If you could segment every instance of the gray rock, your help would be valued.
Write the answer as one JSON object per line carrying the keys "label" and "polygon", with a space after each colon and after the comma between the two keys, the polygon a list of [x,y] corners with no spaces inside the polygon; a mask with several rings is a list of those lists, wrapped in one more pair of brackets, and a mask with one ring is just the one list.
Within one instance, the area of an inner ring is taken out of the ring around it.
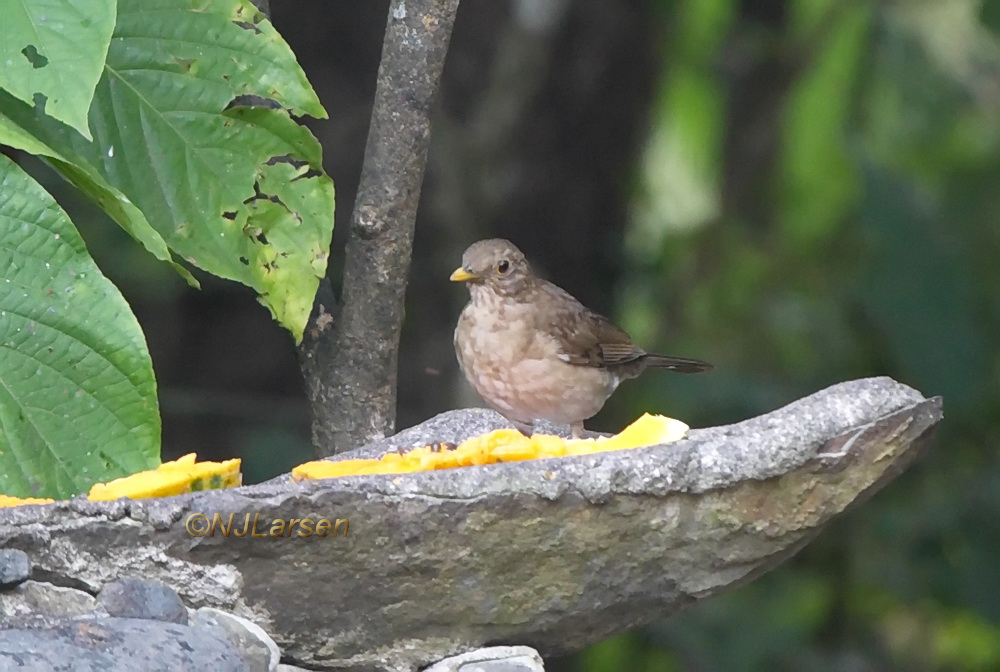
{"label": "gray rock", "polygon": [[70,620],[58,627],[0,630],[0,669],[28,672],[50,672],[61,670],[76,672],[174,672],[178,670],[189,672],[249,672],[249,668],[229,643],[205,631],[177,624],[142,619],[102,618]]}
{"label": "gray rock", "polygon": [[251,672],[275,672],[280,661],[280,650],[273,640],[262,628],[247,620],[225,611],[208,607],[202,607],[196,611],[191,623],[195,627],[204,628],[220,637],[227,639],[243,656],[250,668]]}
{"label": "gray rock", "polygon": [[25,581],[29,578],[31,570],[30,563],[27,555],[24,551],[16,549],[0,549],[0,589],[4,589],[15,586]]}
{"label": "gray rock", "polygon": [[130,618],[158,620],[186,625],[188,621],[188,613],[176,591],[163,583],[135,578],[125,578],[107,584],[98,595],[98,601],[111,616]]}
{"label": "gray rock", "polygon": [[97,605],[95,598],[86,592],[71,588],[56,586],[48,583],[28,580],[8,591],[0,592],[0,612],[6,620],[34,614],[59,617],[83,615],[92,612]]}
{"label": "gray rock", "polygon": [[[409,670],[490,644],[527,643],[544,655],[559,655],[671,614],[692,603],[750,581],[800,550],[833,517],[886,485],[918,455],[942,417],[941,402],[885,377],[841,383],[760,417],[732,425],[692,431],[688,439],[668,445],[590,455],[400,475],[362,476],[307,483],[280,482],[162,499],[107,503],[78,501],[0,511],[0,541],[29,553],[35,568],[95,590],[123,576],[139,575],[177,586],[188,605],[222,608],[264,626],[290,660],[309,668],[348,670]],[[455,411],[343,457],[371,456],[429,441],[456,441],[508,423],[486,411]],[[348,519],[348,534],[269,536],[270,530],[287,531],[291,520]]]}
{"label": "gray rock", "polygon": [[488,647],[445,659],[427,668],[424,672],[544,672],[543,662],[537,651],[529,647],[519,646],[504,646],[500,647]]}

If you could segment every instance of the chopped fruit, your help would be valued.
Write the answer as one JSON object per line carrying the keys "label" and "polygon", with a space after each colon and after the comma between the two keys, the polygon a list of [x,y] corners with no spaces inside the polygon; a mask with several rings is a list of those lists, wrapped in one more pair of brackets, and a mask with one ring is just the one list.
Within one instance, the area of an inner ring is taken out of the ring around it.
{"label": "chopped fruit", "polygon": [[439,443],[416,448],[405,453],[391,452],[378,459],[331,461],[322,460],[305,463],[292,470],[292,480],[319,479],[353,475],[394,474],[535,459],[587,454],[663,444],[683,439],[689,427],[678,420],[646,413],[616,436],[591,439],[566,439],[549,435],[535,435],[528,438],[515,429],[502,429],[468,439],[452,449],[453,444]]}
{"label": "chopped fruit", "polygon": [[689,428],[686,424],[678,420],[663,416],[646,413],[616,435],[589,440],[581,440],[574,442],[582,448],[584,444],[591,444],[594,448],[586,452],[594,452],[625,449],[667,443],[679,440],[685,437]]}
{"label": "chopped fruit", "polygon": [[9,507],[32,504],[49,504],[54,502],[56,500],[41,498],[21,498],[4,495],[0,495],[0,507]]}
{"label": "chopped fruit", "polygon": [[101,501],[112,500],[124,497],[135,499],[163,497],[203,490],[228,488],[240,485],[243,479],[240,471],[241,459],[233,459],[222,462],[196,462],[196,456],[193,452],[174,461],[161,464],[157,469],[144,471],[106,483],[97,483],[92,486],[88,498],[92,501]]}

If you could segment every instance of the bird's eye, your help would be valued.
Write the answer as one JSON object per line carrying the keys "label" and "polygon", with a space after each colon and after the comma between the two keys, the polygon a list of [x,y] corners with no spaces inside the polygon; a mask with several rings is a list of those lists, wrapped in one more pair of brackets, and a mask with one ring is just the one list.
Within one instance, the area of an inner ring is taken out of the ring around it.
{"label": "bird's eye", "polygon": [[509,261],[503,260],[498,263],[497,267],[497,271],[501,274],[506,273],[509,269]]}

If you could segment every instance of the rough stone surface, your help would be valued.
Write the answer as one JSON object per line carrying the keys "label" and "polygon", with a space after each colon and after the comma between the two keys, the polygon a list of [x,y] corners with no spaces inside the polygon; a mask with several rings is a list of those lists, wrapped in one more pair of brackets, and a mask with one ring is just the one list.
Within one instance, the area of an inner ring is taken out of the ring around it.
{"label": "rough stone surface", "polygon": [[544,672],[544,667],[542,659],[537,651],[529,647],[519,646],[503,646],[501,647],[488,647],[445,659],[427,668],[424,672]]}
{"label": "rough stone surface", "polygon": [[[412,474],[361,476],[298,484],[283,482],[155,500],[106,503],[77,501],[0,510],[0,546],[28,551],[35,569],[95,592],[115,579],[138,575],[173,585],[190,607],[215,606],[248,618],[272,634],[289,661],[310,668],[407,671],[489,644],[528,644],[546,655],[567,653],[620,632],[669,615],[694,602],[749,581],[795,553],[832,517],[876,491],[910,463],[942,417],[940,399],[925,400],[917,391],[884,377],[841,383],[768,414],[732,425],[692,431],[688,439],[669,445],[589,455]],[[491,412],[458,410],[344,457],[369,456],[430,441],[456,441],[507,424]],[[349,519],[348,535],[267,537],[271,520]],[[206,534],[196,523],[216,513],[236,526]]]}
{"label": "rough stone surface", "polygon": [[55,670],[71,670],[75,672],[174,672],[181,670],[188,672],[249,672],[248,666],[228,643],[205,631],[181,625],[151,620],[118,618],[68,620],[59,626],[33,629],[0,629],[0,670],[19,670],[25,672],[51,672]]}
{"label": "rough stone surface", "polygon": [[26,553],[17,549],[0,549],[0,589],[6,589],[17,585],[25,581],[29,578],[31,570],[29,559]]}
{"label": "rough stone surface", "polygon": [[280,659],[280,652],[273,639],[256,624],[230,613],[209,607],[203,607],[196,612],[191,624],[197,627],[204,628],[231,642],[236,649],[240,651],[247,662],[251,672],[272,672],[277,669]]}
{"label": "rough stone surface", "polygon": [[11,590],[0,593],[0,612],[5,620],[23,616],[39,614],[39,615],[59,617],[84,615],[93,612],[97,604],[93,596],[85,592],[71,588],[56,586],[43,582],[28,580]]}
{"label": "rough stone surface", "polygon": [[156,620],[177,623],[183,625],[188,624],[188,613],[175,590],[162,583],[135,578],[125,578],[107,584],[98,595],[98,601],[111,616]]}

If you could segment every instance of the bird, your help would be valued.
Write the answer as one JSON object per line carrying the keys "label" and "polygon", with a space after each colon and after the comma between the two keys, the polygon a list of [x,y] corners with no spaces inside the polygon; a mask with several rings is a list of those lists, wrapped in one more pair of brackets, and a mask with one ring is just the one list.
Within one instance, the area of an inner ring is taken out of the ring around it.
{"label": "bird", "polygon": [[526,436],[532,436],[535,421],[542,420],[569,427],[573,438],[582,438],[585,421],[597,413],[623,380],[634,378],[650,367],[688,374],[709,371],[713,366],[701,360],[648,353],[636,345],[627,333],[605,317],[589,309],[563,289],[535,274],[522,252],[507,239],[488,239],[473,243],[463,254],[461,265],[451,274],[450,281],[466,283],[471,298],[460,314],[454,334],[454,344],[459,365],[469,383],[482,399]]}

